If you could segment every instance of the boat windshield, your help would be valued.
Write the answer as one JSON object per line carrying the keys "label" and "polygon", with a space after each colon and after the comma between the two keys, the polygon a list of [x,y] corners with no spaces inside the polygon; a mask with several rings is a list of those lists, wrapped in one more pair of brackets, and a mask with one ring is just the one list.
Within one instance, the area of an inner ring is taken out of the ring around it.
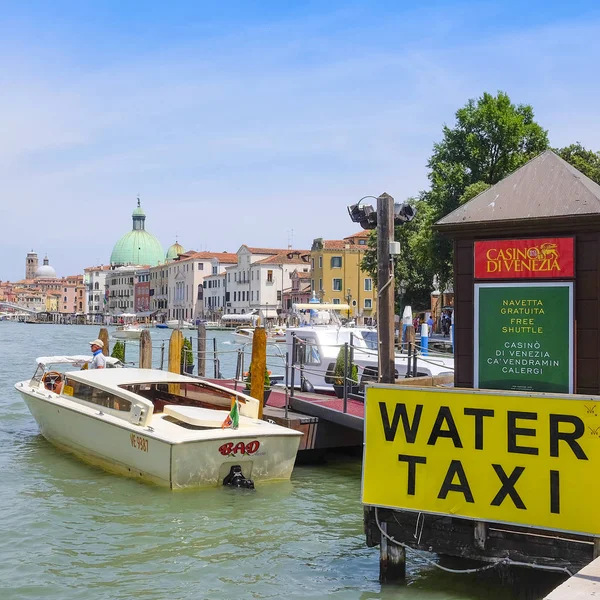
{"label": "boat windshield", "polygon": [[30,382],[30,385],[39,385],[41,382],[43,375],[45,371],[45,366],[42,364],[38,364],[37,368]]}
{"label": "boat windshield", "polygon": [[367,348],[374,350],[378,350],[378,339],[376,331],[363,331],[362,336],[365,342]]}

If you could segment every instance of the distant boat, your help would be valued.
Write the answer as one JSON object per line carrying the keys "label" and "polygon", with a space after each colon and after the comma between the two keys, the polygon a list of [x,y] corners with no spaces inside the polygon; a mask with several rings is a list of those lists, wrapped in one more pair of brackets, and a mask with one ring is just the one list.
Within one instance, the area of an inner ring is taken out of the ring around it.
{"label": "distant boat", "polygon": [[163,329],[168,329],[168,325],[165,323],[157,323],[156,326],[156,328]]}
{"label": "distant boat", "polygon": [[196,329],[196,326],[192,323],[188,321],[182,321],[175,319],[171,320],[167,320],[166,324],[169,329]]}
{"label": "distant boat", "polygon": [[143,329],[139,325],[135,324],[126,324],[121,326],[120,326],[112,333],[112,337],[118,339],[140,339]]}

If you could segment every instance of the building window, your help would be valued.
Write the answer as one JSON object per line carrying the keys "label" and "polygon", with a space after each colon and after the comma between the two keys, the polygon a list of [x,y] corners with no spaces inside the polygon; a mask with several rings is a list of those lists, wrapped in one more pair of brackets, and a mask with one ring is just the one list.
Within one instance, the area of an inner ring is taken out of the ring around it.
{"label": "building window", "polygon": [[339,298],[334,298],[333,300],[333,304],[339,304],[341,303]]}
{"label": "building window", "polygon": [[365,245],[367,244],[367,240],[363,239],[359,239],[358,244],[361,245]]}
{"label": "building window", "polygon": [[319,291],[323,291],[323,287],[322,280],[320,277],[319,282]]}
{"label": "building window", "polygon": [[237,292],[234,291],[233,296],[233,301],[237,301]]}
{"label": "building window", "polygon": [[372,279],[370,278],[365,278],[364,281],[364,291],[372,291]]}
{"label": "building window", "polygon": [[331,268],[341,268],[342,266],[342,257],[338,256],[334,256],[336,257],[331,257]]}
{"label": "building window", "polygon": [[372,299],[368,298],[365,298],[364,303],[364,308],[367,309],[371,309],[372,307]]}
{"label": "building window", "polygon": [[314,271],[315,265],[315,261],[313,257],[311,260],[311,266]]}
{"label": "building window", "polygon": [[277,292],[277,301],[281,301],[282,297],[282,293],[279,289]]}
{"label": "building window", "polygon": [[342,291],[342,279],[340,278],[334,278],[333,281],[333,291]]}
{"label": "building window", "polygon": [[273,283],[273,270],[268,270],[267,273],[267,283]]}

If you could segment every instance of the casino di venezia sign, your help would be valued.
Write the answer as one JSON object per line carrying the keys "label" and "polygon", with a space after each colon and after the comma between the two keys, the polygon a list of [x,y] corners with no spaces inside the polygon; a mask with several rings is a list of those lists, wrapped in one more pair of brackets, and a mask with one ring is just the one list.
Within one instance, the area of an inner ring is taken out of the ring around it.
{"label": "casino di venezia sign", "polygon": [[[573,393],[573,354],[573,283],[567,280],[574,278],[574,237],[482,241],[475,242],[474,339],[474,387],[486,389],[501,389],[544,392]],[[501,278],[503,283],[487,283]]]}
{"label": "casino di venezia sign", "polygon": [[475,279],[525,279],[529,278],[546,279],[570,279],[574,277],[574,238],[551,238],[481,241],[475,242],[475,268],[474,273]]}

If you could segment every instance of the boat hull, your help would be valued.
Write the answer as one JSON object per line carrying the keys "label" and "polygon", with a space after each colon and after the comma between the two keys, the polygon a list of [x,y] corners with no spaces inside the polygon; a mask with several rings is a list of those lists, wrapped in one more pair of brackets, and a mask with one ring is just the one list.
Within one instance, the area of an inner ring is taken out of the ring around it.
{"label": "boat hull", "polygon": [[256,435],[231,429],[231,436],[174,443],[157,437],[147,428],[134,426],[96,410],[84,412],[56,402],[46,395],[17,388],[37,423],[41,433],[49,442],[91,464],[113,473],[139,479],[173,489],[214,487],[222,485],[223,479],[234,465],[241,466],[244,477],[259,481],[289,479],[292,472],[301,436],[285,434],[277,435]]}
{"label": "boat hull", "polygon": [[140,339],[142,331],[140,330],[117,330],[112,333],[112,337],[116,339]]}

